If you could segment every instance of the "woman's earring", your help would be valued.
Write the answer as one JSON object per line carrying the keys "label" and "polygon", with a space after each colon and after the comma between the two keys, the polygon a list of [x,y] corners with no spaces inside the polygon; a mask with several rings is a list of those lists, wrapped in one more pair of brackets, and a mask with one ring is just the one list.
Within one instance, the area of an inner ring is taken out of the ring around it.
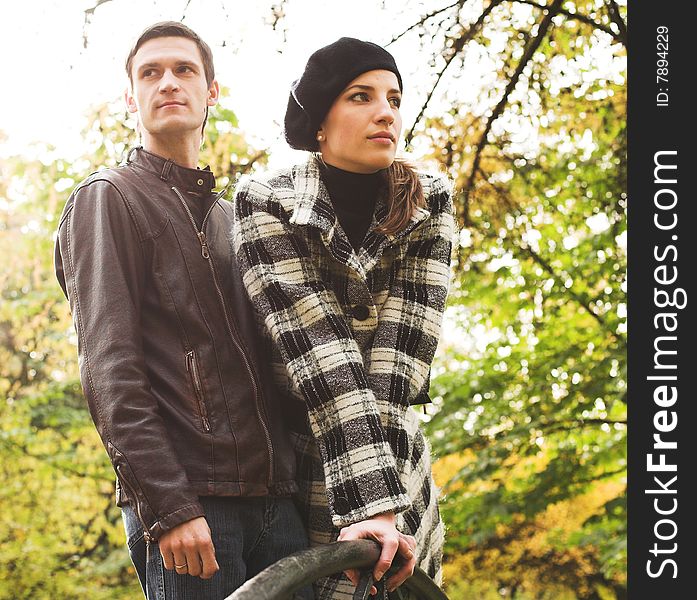
{"label": "woman's earring", "polygon": [[321,133],[317,133],[316,137],[317,141],[323,141],[324,139],[324,135]]}

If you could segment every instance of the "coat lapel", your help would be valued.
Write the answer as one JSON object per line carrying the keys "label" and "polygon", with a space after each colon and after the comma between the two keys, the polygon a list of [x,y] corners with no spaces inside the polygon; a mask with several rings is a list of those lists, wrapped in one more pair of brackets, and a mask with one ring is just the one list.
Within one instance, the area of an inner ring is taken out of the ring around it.
{"label": "coat lapel", "polygon": [[326,187],[321,179],[319,169],[315,159],[312,155],[306,163],[293,167],[292,173],[295,201],[292,214],[289,221],[296,225],[308,225],[318,229],[327,235],[330,240],[333,236],[336,225],[336,216]]}
{"label": "coat lapel", "polygon": [[[414,212],[409,223],[404,230],[392,235],[385,235],[376,231],[377,224],[386,217],[387,208],[384,202],[380,202],[376,209],[373,222],[364,242],[359,258],[361,264],[366,273],[372,269],[378,264],[386,248],[398,243],[407,236],[422,223],[430,217],[430,211],[425,208],[417,207]],[[420,177],[425,199],[429,197],[431,189],[431,177]]]}
{"label": "coat lapel", "polygon": [[337,218],[327,189],[321,177],[319,166],[315,157],[311,156],[305,164],[295,166],[292,171],[292,175],[294,191],[294,208],[289,220],[295,225],[312,227],[318,229],[323,243],[328,252],[338,261],[356,270],[365,278],[365,273],[346,236],[337,234],[339,227]]}
{"label": "coat lapel", "polygon": [[[354,269],[365,278],[370,271],[378,264],[386,248],[401,241],[430,216],[430,211],[425,208],[416,208],[410,222],[404,230],[394,235],[385,235],[376,231],[377,224],[385,217],[387,209],[383,201],[379,203],[370,229],[358,256],[353,250],[345,235],[336,235],[339,228],[338,221],[327,189],[321,178],[318,162],[314,156],[310,156],[306,163],[295,166],[292,171],[294,194],[292,211],[290,222],[296,225],[313,227],[320,231],[322,241],[328,252],[337,260]],[[430,194],[431,181],[430,177],[422,177],[421,181],[425,198]]]}

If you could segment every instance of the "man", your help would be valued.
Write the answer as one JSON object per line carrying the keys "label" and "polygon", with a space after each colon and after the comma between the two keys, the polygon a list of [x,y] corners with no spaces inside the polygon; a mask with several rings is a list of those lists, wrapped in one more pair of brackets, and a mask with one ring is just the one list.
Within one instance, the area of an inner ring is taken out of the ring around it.
{"label": "man", "polygon": [[269,564],[307,545],[306,534],[290,497],[296,490],[293,455],[280,420],[281,411],[263,369],[268,362],[256,346],[255,323],[229,242],[232,219],[231,205],[212,192],[215,182],[212,172],[196,168],[208,108],[216,104],[219,94],[210,48],[191,29],[172,21],[146,28],[132,49],[125,64],[131,85],[126,93],[127,109],[136,115],[143,146],[130,151],[125,165],[95,173],[77,187],[68,200],[60,222],[55,256],[57,277],[70,303],[77,335],[81,380],[91,414],[117,474],[117,503],[122,507],[130,554],[147,597],[186,598],[222,598]]}

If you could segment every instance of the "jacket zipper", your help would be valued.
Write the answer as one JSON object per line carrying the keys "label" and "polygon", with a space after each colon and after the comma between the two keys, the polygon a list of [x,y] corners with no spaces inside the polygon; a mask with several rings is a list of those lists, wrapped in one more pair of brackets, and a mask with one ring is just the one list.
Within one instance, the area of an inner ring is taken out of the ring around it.
{"label": "jacket zipper", "polygon": [[188,206],[182,195],[176,187],[172,186],[172,189],[178,197],[187,215],[201,246],[201,255],[208,262],[218,297],[222,308],[227,330],[239,354],[242,358],[251,380],[255,397],[260,401],[256,403],[257,415],[261,424],[265,437],[269,459],[268,484],[270,488],[273,481],[273,474],[274,454],[268,429],[261,405],[263,401],[253,372],[246,354],[243,350],[233,330],[234,328],[228,316],[224,299],[213,263],[210,259],[210,254],[204,229],[208,219],[218,199],[209,208],[202,222],[201,230],[199,230]]}
{"label": "jacket zipper", "polygon": [[136,494],[125,476],[121,473],[121,465],[117,465],[116,470],[122,484],[127,488],[131,502],[135,504],[135,511],[143,529],[143,537],[146,543],[146,563],[149,562],[150,545],[153,540],[153,538],[142,516],[140,505]]}
{"label": "jacket zipper", "polygon": [[187,370],[190,374],[194,385],[194,389],[197,401],[199,412],[204,430],[208,433],[210,433],[211,429],[204,400],[203,389],[201,382],[198,366],[194,350],[190,350],[186,355],[186,362]]}

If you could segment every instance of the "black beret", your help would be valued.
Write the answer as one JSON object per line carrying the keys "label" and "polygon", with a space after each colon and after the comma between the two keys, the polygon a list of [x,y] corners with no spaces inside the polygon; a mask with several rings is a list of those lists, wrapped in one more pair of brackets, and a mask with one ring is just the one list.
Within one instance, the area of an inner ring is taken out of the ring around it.
{"label": "black beret", "polygon": [[301,77],[292,84],[285,117],[285,137],[290,146],[296,149],[312,151],[319,151],[316,133],[334,101],[347,84],[364,72],[375,70],[387,70],[395,73],[402,91],[402,81],[393,56],[379,45],[347,37],[343,37],[335,42],[318,50],[311,55]]}

